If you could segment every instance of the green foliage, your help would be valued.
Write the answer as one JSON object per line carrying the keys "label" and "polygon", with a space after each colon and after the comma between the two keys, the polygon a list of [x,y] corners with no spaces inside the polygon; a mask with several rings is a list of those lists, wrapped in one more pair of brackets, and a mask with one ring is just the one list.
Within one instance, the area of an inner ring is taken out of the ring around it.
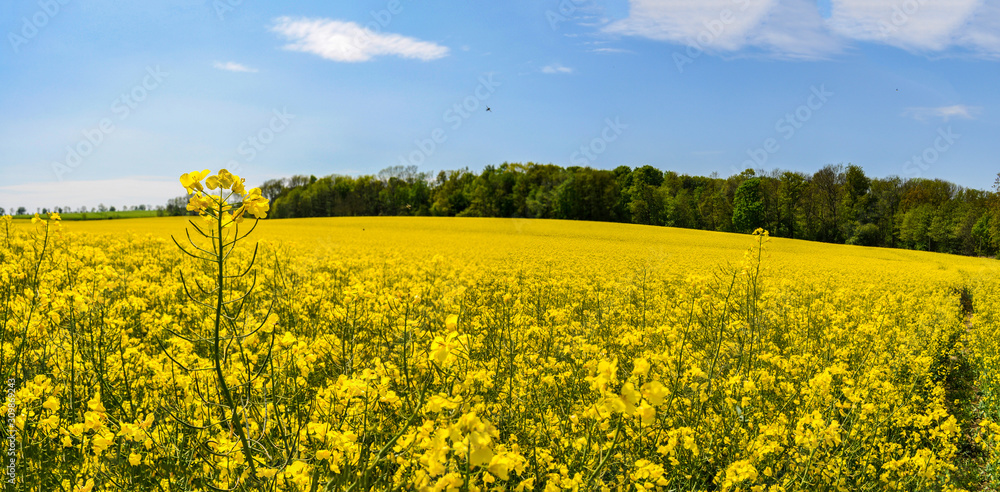
{"label": "green foliage", "polygon": [[[430,174],[419,172],[415,166],[396,166],[382,170],[374,176],[298,176],[262,183],[262,194],[273,201],[271,217],[417,215],[564,219],[620,222],[732,232],[749,232],[761,226],[774,236],[830,242],[906,248],[980,256],[995,255],[1000,244],[1000,221],[992,219],[999,207],[997,193],[963,188],[941,180],[868,177],[859,165],[828,165],[812,174],[777,170],[770,172],[749,169],[731,177],[681,175],[646,165],[635,168],[620,166],[612,170],[560,166],[528,162],[488,166],[478,174],[466,168]],[[172,199],[164,211],[165,215],[185,214],[186,198]]]}
{"label": "green foliage", "polygon": [[[131,210],[129,211],[113,211],[97,212],[78,212],[64,213],[60,214],[61,219],[65,221],[86,220],[97,220],[118,219],[135,218],[154,217],[163,215],[154,210]],[[14,218],[30,219],[33,216],[29,214],[24,214],[20,215],[15,215]]]}
{"label": "green foliage", "polygon": [[904,213],[903,218],[902,225],[900,229],[900,238],[909,248],[925,250],[930,248],[930,238],[928,234],[933,218],[933,207],[929,204],[922,204]]}
{"label": "green foliage", "polygon": [[881,233],[878,227],[874,224],[864,224],[855,229],[854,235],[846,242],[849,244],[863,246],[878,246],[881,239]]}
{"label": "green foliage", "polygon": [[765,213],[763,201],[761,194],[761,182],[759,178],[753,178],[747,179],[740,184],[736,192],[733,207],[733,226],[737,232],[741,232],[748,233],[764,226],[764,217]]}

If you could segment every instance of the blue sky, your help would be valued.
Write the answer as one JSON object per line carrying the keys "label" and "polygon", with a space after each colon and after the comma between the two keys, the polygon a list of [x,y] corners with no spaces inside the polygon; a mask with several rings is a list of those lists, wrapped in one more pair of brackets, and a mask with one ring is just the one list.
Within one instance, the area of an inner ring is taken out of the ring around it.
{"label": "blue sky", "polygon": [[826,164],[855,163],[874,176],[943,178],[968,187],[989,189],[998,170],[1000,90],[1000,1],[864,0],[633,0],[629,1],[551,0],[484,2],[389,0],[344,2],[237,0],[30,0],[0,4],[0,115],[0,207],[35,207],[158,204],[183,193],[176,176],[191,170],[229,168],[252,183],[295,174],[373,174],[389,166],[411,163],[428,172],[527,161],[606,168],[647,165],[688,174],[729,176],[748,167],[813,172]]}

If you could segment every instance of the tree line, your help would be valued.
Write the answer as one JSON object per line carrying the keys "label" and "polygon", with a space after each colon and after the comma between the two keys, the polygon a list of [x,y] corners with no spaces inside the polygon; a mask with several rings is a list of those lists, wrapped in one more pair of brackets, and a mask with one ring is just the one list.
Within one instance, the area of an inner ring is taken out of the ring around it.
{"label": "tree line", "polygon": [[[1000,246],[1000,218],[997,193],[966,188],[938,179],[871,178],[857,165],[828,165],[812,174],[778,170],[768,172],[750,169],[731,177],[685,175],[648,166],[633,168],[623,166],[608,170],[537,163],[488,165],[479,174],[465,169],[439,172],[435,175],[419,172],[415,166],[386,168],[376,175],[348,176],[300,176],[266,181],[260,188],[272,204],[270,218],[391,215],[529,218],[543,218],[619,222],[730,232],[749,232],[761,226],[774,236],[837,243],[902,248],[980,256],[995,256]],[[171,214],[184,214],[186,198],[172,199],[165,209]]]}
{"label": "tree line", "polygon": [[[44,214],[48,214],[53,212],[61,214],[77,213],[81,214],[90,213],[101,213],[121,211],[122,212],[133,211],[131,212],[151,210],[164,211],[166,207],[158,206],[155,208],[151,205],[143,205],[122,206],[119,210],[114,206],[107,207],[102,203],[95,207],[82,206],[78,208],[74,208],[70,206],[60,207],[37,207],[34,213]],[[0,205],[0,215],[9,214],[13,216],[21,216],[26,215],[30,212],[26,207],[22,206],[18,207],[12,207],[8,210]]]}

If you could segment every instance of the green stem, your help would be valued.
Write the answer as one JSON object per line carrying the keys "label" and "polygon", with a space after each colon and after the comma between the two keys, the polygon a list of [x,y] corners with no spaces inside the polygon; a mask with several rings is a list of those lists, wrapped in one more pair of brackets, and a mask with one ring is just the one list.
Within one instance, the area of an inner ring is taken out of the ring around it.
{"label": "green stem", "polygon": [[49,224],[46,222],[44,227],[45,233],[42,248],[35,265],[32,283],[32,299],[22,338],[14,357],[14,363],[12,367],[11,377],[16,377],[22,364],[22,355],[27,343],[28,339],[30,323],[38,303],[40,282],[38,278],[40,267],[44,259],[44,255],[47,248],[49,236]]}
{"label": "green stem", "polygon": [[588,488],[604,467],[608,459],[613,453],[618,444],[621,433],[621,429],[623,421],[623,417],[620,416],[615,436],[611,447],[601,459],[596,467],[588,478],[587,483]]}
{"label": "green stem", "polygon": [[218,213],[218,240],[217,263],[218,287],[214,329],[214,345],[213,356],[216,375],[222,395],[226,404],[230,408],[232,425],[241,442],[245,459],[250,469],[250,481],[256,480],[256,471],[252,453],[245,435],[237,408],[234,402],[222,371],[220,353],[220,334],[221,320],[224,303],[224,239],[222,223],[223,212],[221,203]]}

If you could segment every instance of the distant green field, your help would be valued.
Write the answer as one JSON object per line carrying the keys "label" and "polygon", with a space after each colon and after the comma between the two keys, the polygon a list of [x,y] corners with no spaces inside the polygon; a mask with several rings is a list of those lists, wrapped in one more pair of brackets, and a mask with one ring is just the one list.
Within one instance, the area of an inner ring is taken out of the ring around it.
{"label": "distant green field", "polygon": [[[124,219],[131,218],[139,218],[156,217],[158,213],[156,210],[137,211],[94,212],[79,213],[77,212],[59,214],[62,220],[66,221],[85,220]],[[23,215],[14,215],[13,218],[18,219],[31,219],[34,214],[27,214]],[[46,214],[40,214],[44,217]]]}

